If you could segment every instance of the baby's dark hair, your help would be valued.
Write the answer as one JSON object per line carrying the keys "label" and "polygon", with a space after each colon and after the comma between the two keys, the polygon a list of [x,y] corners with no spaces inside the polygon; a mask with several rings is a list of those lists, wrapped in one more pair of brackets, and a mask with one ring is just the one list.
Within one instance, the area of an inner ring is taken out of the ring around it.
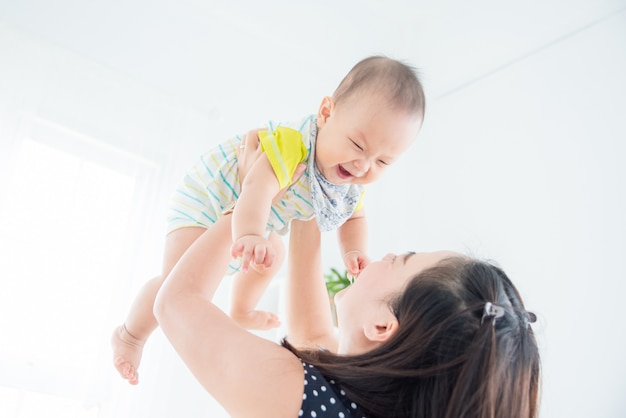
{"label": "baby's dark hair", "polygon": [[372,56],[359,61],[343,79],[333,94],[333,99],[337,104],[364,90],[370,93],[382,94],[394,109],[406,111],[411,114],[416,114],[423,118],[425,110],[425,96],[422,85],[414,68],[397,60],[382,56]]}

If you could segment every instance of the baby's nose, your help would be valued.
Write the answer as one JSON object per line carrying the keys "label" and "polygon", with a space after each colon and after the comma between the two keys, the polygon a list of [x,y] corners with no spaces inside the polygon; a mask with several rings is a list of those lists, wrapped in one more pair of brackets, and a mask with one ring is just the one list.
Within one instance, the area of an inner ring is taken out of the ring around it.
{"label": "baby's nose", "polygon": [[369,160],[365,159],[361,159],[359,160],[355,160],[354,163],[355,168],[359,171],[357,177],[360,177],[364,175],[368,172],[370,167],[370,163]]}

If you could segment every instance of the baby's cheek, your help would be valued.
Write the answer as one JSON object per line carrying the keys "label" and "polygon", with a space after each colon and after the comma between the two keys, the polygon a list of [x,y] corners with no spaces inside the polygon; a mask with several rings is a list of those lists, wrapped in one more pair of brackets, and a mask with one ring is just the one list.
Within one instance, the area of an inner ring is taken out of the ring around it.
{"label": "baby's cheek", "polygon": [[379,180],[383,175],[386,170],[378,168],[375,170],[370,170],[366,176],[369,184]]}

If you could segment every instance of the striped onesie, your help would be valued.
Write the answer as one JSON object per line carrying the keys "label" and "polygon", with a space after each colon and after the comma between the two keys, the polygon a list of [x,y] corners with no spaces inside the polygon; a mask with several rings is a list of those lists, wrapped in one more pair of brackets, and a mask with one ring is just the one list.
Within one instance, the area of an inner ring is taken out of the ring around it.
{"label": "striped onesie", "polygon": [[[298,164],[303,163],[307,165],[305,172],[296,183],[290,186],[279,202],[273,204],[266,225],[267,232],[276,232],[282,235],[286,234],[292,220],[308,220],[316,217],[320,230],[325,231],[335,229],[348,219],[354,211],[360,209],[364,190],[361,185],[335,185],[328,182],[317,169],[314,159],[315,143],[317,133],[316,118],[312,114],[295,124],[285,124],[270,122],[266,131],[259,132],[260,146],[266,154],[282,189],[289,183]],[[167,233],[183,227],[198,226],[209,228],[223,213],[233,207],[241,191],[241,187],[237,167],[238,162],[236,151],[241,142],[241,137],[237,136],[220,144],[201,156],[187,173],[173,195],[167,219]],[[229,275],[239,270],[239,260],[232,260],[229,270]]]}

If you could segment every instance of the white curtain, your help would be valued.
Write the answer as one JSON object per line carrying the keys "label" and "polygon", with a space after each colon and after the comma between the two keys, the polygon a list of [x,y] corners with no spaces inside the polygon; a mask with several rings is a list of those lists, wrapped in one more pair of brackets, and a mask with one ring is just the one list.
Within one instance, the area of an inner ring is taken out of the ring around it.
{"label": "white curtain", "polygon": [[113,417],[136,416],[139,408],[142,416],[167,416],[167,411],[148,411],[151,402],[138,402],[142,397],[152,397],[155,383],[167,390],[172,373],[185,373],[183,364],[177,372],[161,367],[163,356],[175,356],[159,334],[144,355],[147,381],[139,388],[127,388],[113,370],[108,339],[115,325],[120,324],[138,288],[150,277],[159,273],[164,229],[164,211],[170,192],[184,169],[208,143],[210,123],[197,113],[157,91],[111,69],[36,38],[6,24],[0,28],[0,203],[0,417]]}

